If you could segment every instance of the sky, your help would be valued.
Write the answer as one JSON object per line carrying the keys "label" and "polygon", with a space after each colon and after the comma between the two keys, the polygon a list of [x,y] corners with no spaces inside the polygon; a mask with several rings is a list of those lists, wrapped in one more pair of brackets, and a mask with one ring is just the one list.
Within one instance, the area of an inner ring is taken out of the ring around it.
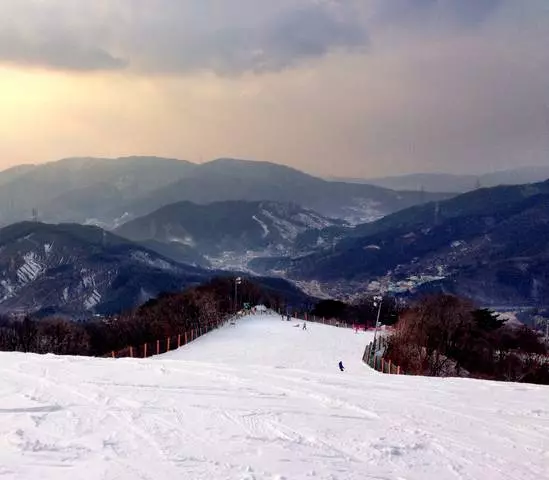
{"label": "sky", "polygon": [[543,0],[28,0],[0,0],[0,169],[22,163],[39,163],[71,156],[159,155],[200,162],[219,157],[254,159],[286,164],[319,175],[369,177],[416,172],[478,173],[526,165],[549,165],[549,1]]}

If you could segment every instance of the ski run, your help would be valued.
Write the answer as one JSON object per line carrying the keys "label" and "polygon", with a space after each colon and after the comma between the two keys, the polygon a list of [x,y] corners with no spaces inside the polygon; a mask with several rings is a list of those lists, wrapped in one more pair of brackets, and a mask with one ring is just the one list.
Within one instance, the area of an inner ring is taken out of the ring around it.
{"label": "ski run", "polygon": [[[549,479],[549,387],[462,379],[445,379],[377,374],[360,360],[372,334],[309,323],[307,331],[295,327],[299,321],[282,321],[279,316],[250,316],[225,326],[176,351],[148,359],[104,359],[0,353],[0,478],[23,480],[101,479],[292,480],[538,480]],[[337,367],[342,360],[345,372]]]}

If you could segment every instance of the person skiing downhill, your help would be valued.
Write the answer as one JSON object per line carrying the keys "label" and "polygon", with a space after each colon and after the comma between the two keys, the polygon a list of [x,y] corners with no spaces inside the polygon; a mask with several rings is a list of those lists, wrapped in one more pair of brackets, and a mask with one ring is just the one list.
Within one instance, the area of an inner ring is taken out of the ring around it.
{"label": "person skiing downhill", "polygon": [[303,324],[302,330],[307,330],[307,326],[305,321]]}
{"label": "person skiing downhill", "polygon": [[339,367],[340,371],[344,372],[342,371],[344,371],[344,367],[342,361],[339,362]]}

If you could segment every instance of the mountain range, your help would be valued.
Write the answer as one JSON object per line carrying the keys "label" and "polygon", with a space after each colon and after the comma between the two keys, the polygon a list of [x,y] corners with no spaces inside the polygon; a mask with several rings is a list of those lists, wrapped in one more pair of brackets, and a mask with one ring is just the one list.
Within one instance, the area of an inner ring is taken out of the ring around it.
{"label": "mountain range", "polygon": [[202,164],[195,164],[181,160],[152,157],[130,157],[117,159],[71,158],[39,165],[24,165],[0,172],[0,225],[32,219],[34,209],[41,222],[73,222],[113,228],[129,220],[152,212],[168,204],[185,201],[201,204],[224,201],[260,201],[291,202],[316,211],[325,216],[343,218],[354,223],[371,220],[412,205],[426,201],[447,198],[450,194],[439,193],[399,192],[373,186],[326,181],[291,168],[271,163],[230,159],[220,159]]}
{"label": "mountain range", "polygon": [[205,266],[226,266],[231,259],[245,267],[239,259],[244,260],[250,256],[269,256],[295,253],[296,239],[311,229],[318,230],[336,226],[345,229],[346,225],[345,221],[328,218],[295,204],[267,201],[258,202],[229,201],[200,205],[189,202],[179,202],[165,206],[154,212],[126,223],[114,230],[116,234],[139,243],[178,261]]}
{"label": "mountain range", "polygon": [[[64,314],[73,318],[87,318],[94,313],[109,314],[132,308],[163,292],[178,291],[187,287],[203,283],[216,276],[229,273],[198,268],[176,262],[140,245],[96,227],[73,224],[54,225],[32,222],[23,222],[0,229],[0,312],[51,314]],[[284,280],[276,279],[256,278],[256,282],[297,301],[308,298]]]}
{"label": "mountain range", "polygon": [[330,249],[320,249],[313,254],[291,258],[257,259],[251,262],[251,267],[261,271],[276,271],[296,280],[316,281],[339,286],[345,282],[351,289],[364,289],[374,291],[384,287],[396,292],[443,290],[467,296],[484,305],[512,305],[549,306],[549,180],[543,183],[481,189],[444,201],[414,207],[389,215],[378,221],[356,227]]}
{"label": "mountain range", "polygon": [[503,185],[515,185],[540,182],[549,179],[549,166],[529,166],[475,175],[470,174],[464,175],[441,173],[417,173],[406,175],[362,179],[350,178],[332,179],[353,183],[363,183],[396,190],[419,190],[453,192],[462,193],[482,187],[491,187]]}
{"label": "mountain range", "polygon": [[111,223],[117,221],[112,212],[117,210],[118,206],[126,204],[170,183],[185,175],[194,165],[189,162],[172,159],[152,157],[129,157],[116,159],[94,158],[70,158],[39,165],[23,165],[0,172],[0,224],[7,224],[32,219],[32,209],[36,209],[40,219],[48,222]]}
{"label": "mountain range", "polygon": [[[134,157],[118,159],[75,158],[43,165],[23,165],[0,172],[0,224],[12,224],[0,230],[0,311],[30,311],[63,313],[74,316],[116,312],[137,305],[159,293],[201,283],[225,271],[246,271],[270,277],[257,279],[297,300],[309,298],[285,279],[317,295],[348,296],[387,289],[398,295],[413,295],[435,290],[463,294],[486,306],[549,306],[549,182],[481,188],[462,194],[397,191],[370,185],[322,180],[290,168],[269,163],[222,159],[199,165],[179,160],[150,157]],[[17,222],[21,217],[28,218],[32,209],[38,209],[38,218],[57,223]]]}

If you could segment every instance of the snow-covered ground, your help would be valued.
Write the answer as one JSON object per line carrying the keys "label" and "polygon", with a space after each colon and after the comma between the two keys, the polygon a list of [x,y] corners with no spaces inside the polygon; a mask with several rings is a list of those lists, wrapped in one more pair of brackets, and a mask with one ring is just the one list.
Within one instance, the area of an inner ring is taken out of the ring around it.
{"label": "snow-covered ground", "polygon": [[[305,479],[348,480],[376,479],[381,480],[534,480],[549,479],[549,387],[459,379],[437,379],[382,375],[367,368],[360,360],[370,334],[309,323],[307,332],[275,317],[248,317],[214,332],[177,351],[152,359],[95,359],[0,353],[0,477],[8,479],[177,479],[294,480]],[[341,373],[336,366],[341,359],[347,370]]]}

